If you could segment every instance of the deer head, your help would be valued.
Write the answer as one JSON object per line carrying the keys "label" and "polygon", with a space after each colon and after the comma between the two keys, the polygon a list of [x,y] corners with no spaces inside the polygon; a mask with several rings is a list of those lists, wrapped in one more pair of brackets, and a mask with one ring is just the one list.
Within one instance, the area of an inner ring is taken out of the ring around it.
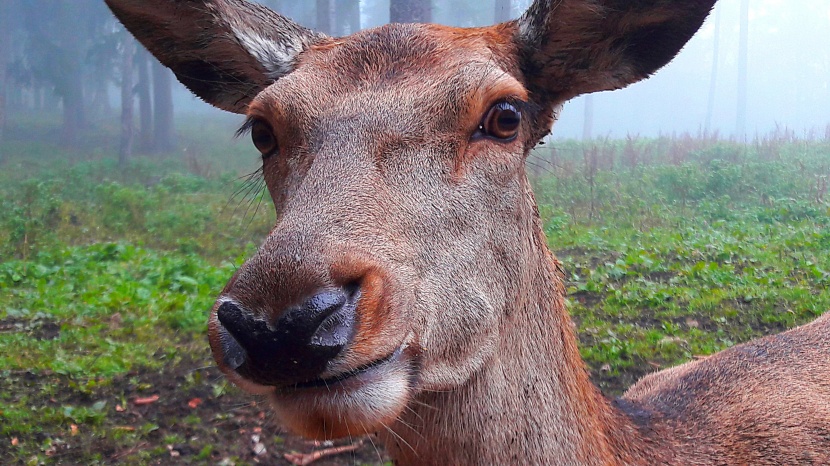
{"label": "deer head", "polygon": [[[241,0],[106,0],[123,24],[195,94],[217,107],[248,116],[245,126],[262,157],[264,177],[277,213],[276,224],[256,254],[230,279],[209,316],[209,340],[217,363],[232,381],[250,392],[268,394],[284,424],[308,437],[327,438],[371,432],[393,421],[420,392],[459,388],[491,361],[507,341],[531,338],[522,328],[548,326],[547,317],[526,312],[530,300],[551,299],[550,306],[561,309],[562,287],[558,266],[548,252],[523,164],[529,151],[551,128],[555,107],[580,94],[624,87],[648,76],[670,61],[703,22],[715,0],[537,0],[519,20],[484,28],[464,29],[422,24],[391,24],[337,39],[314,33],[263,7]],[[540,297],[533,289],[548,281],[554,293]]]}

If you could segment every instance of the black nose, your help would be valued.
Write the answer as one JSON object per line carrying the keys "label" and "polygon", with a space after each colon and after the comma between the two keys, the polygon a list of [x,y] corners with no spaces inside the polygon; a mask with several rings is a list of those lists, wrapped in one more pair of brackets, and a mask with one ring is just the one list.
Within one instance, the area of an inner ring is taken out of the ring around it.
{"label": "black nose", "polygon": [[326,368],[328,363],[338,355],[352,338],[356,325],[356,305],[359,298],[359,288],[347,287],[339,290],[326,290],[311,297],[300,306],[287,309],[274,324],[228,300],[220,305],[216,315],[226,334],[220,336],[224,363],[244,377],[259,384],[279,386],[315,380]]}

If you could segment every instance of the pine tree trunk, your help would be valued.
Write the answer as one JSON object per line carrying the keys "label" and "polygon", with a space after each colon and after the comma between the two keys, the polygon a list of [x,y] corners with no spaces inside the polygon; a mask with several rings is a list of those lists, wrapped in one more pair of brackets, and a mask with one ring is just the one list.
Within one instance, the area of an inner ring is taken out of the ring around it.
{"label": "pine tree trunk", "polygon": [[63,144],[69,147],[77,147],[80,133],[85,128],[86,118],[84,104],[83,85],[81,75],[80,65],[79,64],[65,76],[64,89],[62,98],[63,110],[63,123],[61,135],[61,139]]}
{"label": "pine tree trunk", "polygon": [[[60,32],[60,46],[65,64],[61,71],[63,75],[61,80],[57,85],[56,90],[61,97],[63,108],[63,123],[61,138],[63,144],[69,147],[77,147],[80,134],[86,127],[86,116],[84,96],[84,89],[82,45],[83,37],[78,31],[72,28],[66,28]],[[65,24],[75,24],[82,16],[83,4],[75,2],[66,2],[59,10],[59,20]]]}
{"label": "pine tree trunk", "polygon": [[494,23],[500,23],[508,21],[512,19],[512,0],[495,0]]}
{"label": "pine tree trunk", "polygon": [[355,33],[361,29],[360,14],[360,0],[335,0],[335,30],[332,32],[339,36],[344,36]]}
{"label": "pine tree trunk", "polygon": [[138,79],[136,87],[139,111],[139,122],[138,149],[143,152],[151,152],[153,148],[153,119],[151,97],[151,85],[149,69],[149,64],[150,56],[144,47],[139,46],[135,56]]}
{"label": "pine tree trunk", "polygon": [[157,153],[170,152],[174,147],[174,132],[171,72],[157,61],[153,60],[153,67],[154,124],[154,148]]}
{"label": "pine tree trunk", "polygon": [[740,28],[738,66],[738,78],[736,124],[736,136],[743,139],[746,135],[747,100],[748,70],[748,44],[749,22],[749,0],[741,0]]}
{"label": "pine tree trunk", "polygon": [[316,30],[328,34],[332,34],[331,21],[331,0],[316,0]]}
{"label": "pine tree trunk", "polygon": [[705,124],[705,133],[710,136],[715,103],[716,103],[716,88],[718,75],[720,36],[720,9],[716,9],[714,21],[713,54],[707,109]]}
{"label": "pine tree trunk", "polygon": [[[10,1],[4,0],[0,2],[0,145],[4,140],[4,133],[7,116],[7,80],[6,71],[10,53],[11,45],[11,25],[9,19],[11,14]],[[0,149],[0,163],[3,159],[3,153]]]}
{"label": "pine tree trunk", "polygon": [[395,23],[409,23],[413,22],[424,23],[432,22],[432,9],[431,0],[390,0],[390,22]]}
{"label": "pine tree trunk", "polygon": [[588,141],[592,139],[593,132],[594,110],[594,106],[593,95],[586,95],[584,98],[585,107],[584,105],[584,118],[583,133],[582,138],[584,141]]}
{"label": "pine tree trunk", "polygon": [[135,42],[133,38],[129,36],[125,36],[121,68],[122,83],[121,84],[121,129],[119,155],[119,167],[124,168],[132,155],[134,135],[134,127],[133,116],[134,112],[133,97],[133,90],[134,86],[133,75],[133,63],[135,56]]}

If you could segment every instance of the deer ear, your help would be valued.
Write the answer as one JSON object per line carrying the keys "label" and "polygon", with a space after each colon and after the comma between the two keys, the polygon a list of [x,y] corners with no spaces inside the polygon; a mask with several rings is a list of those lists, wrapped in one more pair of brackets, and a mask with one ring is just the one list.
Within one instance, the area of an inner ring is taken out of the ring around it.
{"label": "deer ear", "polygon": [[266,87],[294,69],[298,55],[311,45],[327,37],[311,31],[264,7],[242,0],[105,0],[113,13],[138,40],[166,66],[172,69],[179,80],[195,94],[214,106],[236,113],[243,113],[251,99]]}
{"label": "deer ear", "polygon": [[549,102],[560,103],[581,94],[621,88],[648,77],[671,60],[700,27],[711,10],[716,0],[536,0],[518,22],[517,40],[521,56],[523,72],[531,91],[543,94]]}

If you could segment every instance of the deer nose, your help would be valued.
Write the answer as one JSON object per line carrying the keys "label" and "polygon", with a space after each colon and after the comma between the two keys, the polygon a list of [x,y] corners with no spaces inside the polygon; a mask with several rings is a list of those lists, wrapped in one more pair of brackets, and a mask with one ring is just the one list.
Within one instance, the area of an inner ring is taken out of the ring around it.
{"label": "deer nose", "polygon": [[340,354],[353,336],[356,325],[356,308],[360,289],[355,286],[320,292],[309,298],[303,304],[285,310],[274,324],[231,301],[223,302],[217,310],[223,363],[245,378],[262,385],[282,386],[315,380],[325,371],[329,362]]}

